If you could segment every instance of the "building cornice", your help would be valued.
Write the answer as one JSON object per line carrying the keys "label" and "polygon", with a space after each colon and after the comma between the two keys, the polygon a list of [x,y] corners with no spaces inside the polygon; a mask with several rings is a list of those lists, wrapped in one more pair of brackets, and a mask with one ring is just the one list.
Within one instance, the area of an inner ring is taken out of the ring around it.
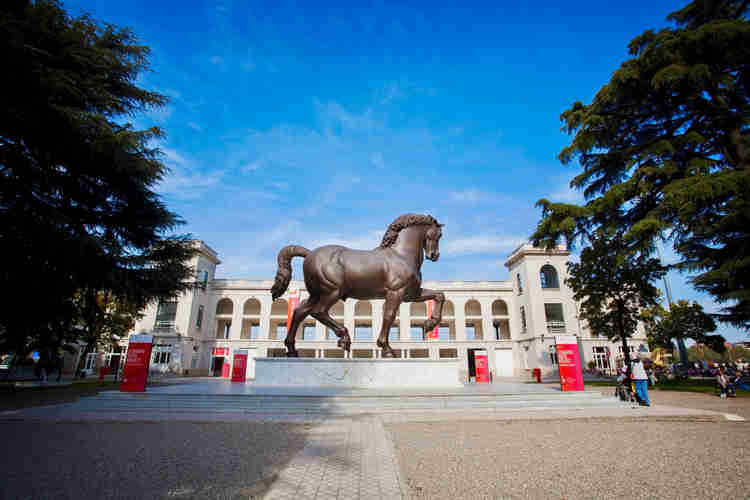
{"label": "building cornice", "polygon": [[218,257],[218,253],[213,249],[207,245],[204,241],[200,240],[194,240],[191,242],[193,247],[199,253],[211,261],[216,265],[222,264]]}
{"label": "building cornice", "polygon": [[[443,281],[429,280],[423,282],[423,287],[440,291],[457,292],[489,291],[512,292],[512,283],[509,281]],[[224,292],[239,291],[269,291],[273,284],[273,280],[250,280],[219,279],[209,282],[209,288],[213,291],[220,291]],[[306,291],[305,283],[301,280],[292,280],[289,285],[289,290],[297,290]]]}
{"label": "building cornice", "polygon": [[532,244],[528,243],[520,246],[511,253],[504,265],[509,268],[524,257],[531,256],[568,256],[572,253],[562,245],[558,245],[555,249],[546,249],[539,247],[534,247]]}

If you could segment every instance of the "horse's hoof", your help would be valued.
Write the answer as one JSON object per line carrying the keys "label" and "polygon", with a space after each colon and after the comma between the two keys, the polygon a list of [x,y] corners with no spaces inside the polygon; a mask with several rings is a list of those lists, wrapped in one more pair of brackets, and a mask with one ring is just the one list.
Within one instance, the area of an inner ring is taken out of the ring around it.
{"label": "horse's hoof", "polygon": [[383,358],[393,358],[394,356],[393,350],[391,349],[383,349],[381,356]]}
{"label": "horse's hoof", "polygon": [[295,350],[293,351],[289,351],[286,353],[286,357],[291,358],[295,358],[299,357],[298,354],[299,353]]}

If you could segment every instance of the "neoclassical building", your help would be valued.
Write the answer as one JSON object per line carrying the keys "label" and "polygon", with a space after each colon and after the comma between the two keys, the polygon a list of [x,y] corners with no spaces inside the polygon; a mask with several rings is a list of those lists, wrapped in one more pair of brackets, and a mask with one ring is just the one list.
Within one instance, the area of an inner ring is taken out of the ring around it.
{"label": "neoclassical building", "polygon": [[[446,299],[437,338],[428,338],[423,328],[428,312],[426,303],[403,303],[390,332],[390,342],[397,356],[404,358],[459,358],[465,380],[474,375],[474,354],[485,350],[493,377],[527,376],[536,367],[549,377],[556,372],[555,334],[576,335],[584,365],[593,361],[601,370],[613,370],[622,359],[622,347],[596,335],[578,318],[578,307],[571,291],[564,284],[570,252],[563,248],[547,251],[525,244],[513,251],[505,263],[512,278],[508,281],[424,281],[423,287],[444,291]],[[274,302],[270,292],[273,280],[214,279],[216,268],[220,263],[217,253],[202,241],[196,241],[197,254],[191,262],[197,277],[195,288],[175,300],[150,305],[131,333],[150,333],[154,335],[151,371],[188,375],[228,377],[233,355],[238,349],[246,349],[252,357],[283,356],[290,296],[306,299],[305,282],[293,279],[286,294]],[[352,338],[351,352],[346,353],[336,346],[337,336],[309,316],[297,331],[297,346],[300,356],[323,358],[379,358],[380,352],[375,343],[382,322],[383,300],[350,300],[335,304],[330,315],[346,326]],[[630,351],[647,350],[645,334],[641,330],[629,342]],[[253,378],[254,364],[250,361],[247,377]]]}

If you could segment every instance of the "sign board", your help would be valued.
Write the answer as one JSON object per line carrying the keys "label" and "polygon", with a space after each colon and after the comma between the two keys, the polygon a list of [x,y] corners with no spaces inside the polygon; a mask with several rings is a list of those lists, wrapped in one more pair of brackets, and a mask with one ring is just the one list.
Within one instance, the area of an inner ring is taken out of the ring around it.
{"label": "sign board", "polygon": [[575,336],[566,335],[566,336],[555,336],[561,387],[561,391],[584,391],[584,386],[582,370],[577,340]]}
{"label": "sign board", "polygon": [[212,351],[212,356],[218,357],[223,356],[229,356],[229,348],[227,347],[221,347],[219,348],[213,348]]}
{"label": "sign board", "polygon": [[482,350],[475,350],[474,353],[475,362],[476,382],[479,383],[489,383],[489,373],[488,356],[486,351]]}
{"label": "sign board", "polygon": [[[427,333],[427,339],[439,339],[439,325],[436,325],[433,330]],[[427,303],[427,318],[431,318],[433,313],[434,307],[434,301],[430,299]]]}
{"label": "sign board", "polygon": [[232,367],[232,373],[231,382],[246,382],[246,374],[248,358],[248,354],[247,350],[242,349],[240,350],[235,350]]}
{"label": "sign board", "polygon": [[145,392],[148,371],[151,355],[153,335],[131,335],[129,341],[122,381],[120,390],[123,392]]}

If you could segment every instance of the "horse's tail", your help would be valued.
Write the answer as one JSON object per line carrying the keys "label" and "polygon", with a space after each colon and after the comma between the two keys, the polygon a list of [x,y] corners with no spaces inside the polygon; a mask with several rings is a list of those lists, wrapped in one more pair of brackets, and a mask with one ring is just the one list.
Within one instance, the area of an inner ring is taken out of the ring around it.
{"label": "horse's tail", "polygon": [[307,257],[311,252],[307,249],[301,246],[295,245],[290,245],[281,249],[278,255],[278,269],[276,274],[274,283],[271,289],[272,297],[274,300],[279,297],[287,290],[292,276],[291,261],[293,257]]}

